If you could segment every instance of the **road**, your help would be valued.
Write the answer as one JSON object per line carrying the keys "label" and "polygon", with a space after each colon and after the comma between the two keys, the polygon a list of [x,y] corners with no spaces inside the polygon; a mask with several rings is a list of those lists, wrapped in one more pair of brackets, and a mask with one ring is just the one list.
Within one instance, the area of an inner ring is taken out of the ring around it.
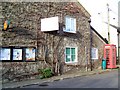
{"label": "road", "polygon": [[117,70],[115,71],[107,72],[100,74],[85,76],[73,78],[66,79],[52,82],[46,82],[39,85],[38,84],[34,85],[25,86],[22,88],[118,88],[118,72]]}

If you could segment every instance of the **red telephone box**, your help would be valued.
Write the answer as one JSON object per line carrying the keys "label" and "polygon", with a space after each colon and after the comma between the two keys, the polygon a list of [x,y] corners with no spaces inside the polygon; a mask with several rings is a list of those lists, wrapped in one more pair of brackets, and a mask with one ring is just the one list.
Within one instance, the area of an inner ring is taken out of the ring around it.
{"label": "red telephone box", "polygon": [[116,68],[116,45],[112,44],[106,44],[104,47],[104,57],[106,60],[106,68],[112,68],[110,69],[115,68]]}

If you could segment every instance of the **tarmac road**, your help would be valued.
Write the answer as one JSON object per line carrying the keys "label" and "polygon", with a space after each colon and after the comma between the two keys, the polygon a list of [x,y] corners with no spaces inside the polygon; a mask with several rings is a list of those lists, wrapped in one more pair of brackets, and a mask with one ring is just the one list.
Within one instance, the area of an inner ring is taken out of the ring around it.
{"label": "tarmac road", "polygon": [[107,72],[100,74],[91,75],[87,76],[76,77],[74,78],[70,78],[62,80],[50,82],[45,82],[39,85],[39,84],[34,85],[30,85],[22,87],[23,88],[118,88],[118,72],[117,70],[115,71]]}

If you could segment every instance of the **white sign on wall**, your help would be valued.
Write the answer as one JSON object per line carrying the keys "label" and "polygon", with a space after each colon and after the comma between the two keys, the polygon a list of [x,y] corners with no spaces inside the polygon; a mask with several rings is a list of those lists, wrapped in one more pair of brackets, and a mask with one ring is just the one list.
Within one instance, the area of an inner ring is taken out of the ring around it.
{"label": "white sign on wall", "polygon": [[59,30],[59,20],[58,16],[54,17],[53,17],[41,19],[41,31],[52,31]]}

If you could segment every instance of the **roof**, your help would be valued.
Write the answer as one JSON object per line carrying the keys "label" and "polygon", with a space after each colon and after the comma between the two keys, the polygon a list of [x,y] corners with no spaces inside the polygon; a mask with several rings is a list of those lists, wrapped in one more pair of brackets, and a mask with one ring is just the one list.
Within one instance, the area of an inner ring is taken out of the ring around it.
{"label": "roof", "polygon": [[101,39],[107,44],[108,44],[108,40],[107,39],[102,37],[90,24],[90,29],[91,27],[92,31],[96,33],[100,39]]}

